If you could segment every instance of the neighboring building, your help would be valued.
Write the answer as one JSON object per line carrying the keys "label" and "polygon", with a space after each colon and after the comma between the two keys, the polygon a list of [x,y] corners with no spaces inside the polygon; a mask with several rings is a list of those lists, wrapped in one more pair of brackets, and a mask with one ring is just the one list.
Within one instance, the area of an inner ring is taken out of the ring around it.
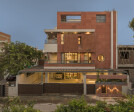
{"label": "neighboring building", "polygon": [[118,45],[118,69],[124,70],[125,71],[128,76],[129,74],[129,80],[131,84],[130,85],[130,89],[133,89],[134,87],[134,45]]}
{"label": "neighboring building", "polygon": [[[11,36],[2,32],[0,32],[0,54],[2,51],[2,49],[5,42],[9,42],[8,43],[10,42],[10,38]],[[0,75],[0,80],[4,79],[2,78],[4,77]]]}
{"label": "neighboring building", "polygon": [[46,29],[45,32],[47,34],[47,38],[45,42],[44,49],[45,60],[40,66],[29,69],[21,70],[19,75],[17,77],[17,83],[16,83],[18,90],[18,95],[31,94],[55,93],[64,93],[85,94],[83,95],[90,94],[95,94],[99,96],[121,96],[124,89],[122,88],[127,86],[126,79],[127,81],[127,76],[122,74],[122,71],[117,70],[117,11],[106,11],[104,12],[57,12],[57,27],[54,29]]}
{"label": "neighboring building", "polygon": [[2,52],[3,43],[8,42],[8,44],[11,40],[10,39],[11,36],[2,32],[0,32],[0,52]]}

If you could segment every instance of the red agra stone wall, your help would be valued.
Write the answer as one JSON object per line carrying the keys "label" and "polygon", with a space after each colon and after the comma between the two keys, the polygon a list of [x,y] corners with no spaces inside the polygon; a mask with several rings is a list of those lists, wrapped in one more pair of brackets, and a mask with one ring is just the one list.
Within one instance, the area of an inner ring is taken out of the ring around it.
{"label": "red agra stone wall", "polygon": [[[106,84],[106,93],[102,93],[102,88],[100,87],[104,84],[96,84],[96,94],[97,96],[106,97],[118,97],[122,96],[122,86],[124,85],[118,84],[120,85],[115,84],[117,85],[113,84]],[[119,90],[115,90],[115,89],[112,91],[113,88],[117,88]]]}
{"label": "red agra stone wall", "polygon": [[[62,45],[61,46],[61,41],[60,34],[57,35],[58,49],[58,60],[61,60],[61,52],[93,52],[92,58],[95,60],[95,67],[98,68],[102,68],[109,69],[111,66],[111,13],[110,11],[107,11],[103,12],[58,12],[57,15],[57,29],[95,29],[95,33],[87,35],[86,34],[65,34],[64,40],[64,44]],[[114,30],[113,31],[113,52],[114,58],[113,65],[115,70],[116,66],[116,11],[113,11],[113,17],[114,15],[113,22],[114,23],[113,26]],[[81,22],[61,22],[61,15],[81,15]],[[104,23],[97,23],[96,20],[96,14],[105,14],[106,16],[106,22]],[[97,59],[98,55],[102,55],[105,57],[105,61],[103,62],[99,62]],[[82,36],[81,45],[78,45],[77,38],[80,35]]]}

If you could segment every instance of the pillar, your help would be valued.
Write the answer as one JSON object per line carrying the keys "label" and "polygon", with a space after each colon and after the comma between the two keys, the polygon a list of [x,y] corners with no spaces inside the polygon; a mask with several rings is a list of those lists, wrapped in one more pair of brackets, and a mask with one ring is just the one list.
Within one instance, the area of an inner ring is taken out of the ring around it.
{"label": "pillar", "polygon": [[83,73],[83,83],[84,95],[88,94],[87,93],[87,89],[86,80],[86,73]]}

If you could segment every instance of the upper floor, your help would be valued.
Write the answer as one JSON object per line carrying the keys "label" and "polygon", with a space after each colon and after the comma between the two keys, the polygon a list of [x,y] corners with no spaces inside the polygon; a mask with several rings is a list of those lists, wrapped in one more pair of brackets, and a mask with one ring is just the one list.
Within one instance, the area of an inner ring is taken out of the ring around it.
{"label": "upper floor", "polygon": [[134,55],[134,45],[118,45],[118,67],[134,67],[134,57],[133,59]]}
{"label": "upper floor", "polygon": [[[84,58],[84,53],[90,53],[91,55],[92,62],[94,62],[96,67],[99,68],[116,68],[116,59],[117,61],[116,55],[116,51],[117,43],[116,45],[117,33],[117,15],[116,11],[106,11],[102,12],[57,12],[57,27],[54,29],[46,29],[45,32],[47,34],[47,38],[45,42],[44,48],[44,52],[47,54],[51,54],[56,53],[57,55],[57,61],[60,62],[63,60],[62,55],[66,53],[77,53],[77,58],[79,53],[80,54],[80,58],[81,60],[77,62],[85,62]],[[103,57],[103,61],[99,62],[101,61],[98,60],[99,56]]]}

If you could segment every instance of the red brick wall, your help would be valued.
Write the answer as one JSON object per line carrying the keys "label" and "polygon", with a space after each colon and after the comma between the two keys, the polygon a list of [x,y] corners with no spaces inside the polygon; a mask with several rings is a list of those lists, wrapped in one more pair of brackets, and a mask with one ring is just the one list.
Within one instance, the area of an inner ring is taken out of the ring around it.
{"label": "red brick wall", "polygon": [[[59,53],[64,52],[87,52],[87,49],[90,49],[89,53],[90,52],[95,52],[95,54],[93,58],[95,59],[95,67],[98,68],[102,68],[109,69],[111,66],[111,12],[109,11],[105,12],[58,12],[57,15],[57,29],[95,29],[95,33],[91,35],[82,35],[82,42],[80,48],[78,44],[77,45],[77,40],[78,34],[66,34],[65,37],[64,41],[64,45],[61,45],[60,40],[60,35],[59,33],[57,37],[58,43],[58,51]],[[67,22],[61,22],[61,17],[62,13],[64,15],[81,15],[81,22],[77,23]],[[113,42],[113,48],[114,52],[113,54],[114,60],[113,62],[114,66],[115,69],[116,65],[116,11],[113,12],[114,20],[113,19],[114,23],[113,29],[114,27]],[[97,23],[96,20],[96,14],[106,14],[106,22],[104,23]],[[97,59],[98,55],[102,55],[105,57],[105,61],[103,62],[99,62]],[[59,57],[57,58],[61,59],[61,57]]]}
{"label": "red brick wall", "polygon": [[9,43],[11,40],[10,39],[10,35],[6,34],[2,32],[0,32],[0,41],[5,41],[6,39]]}

